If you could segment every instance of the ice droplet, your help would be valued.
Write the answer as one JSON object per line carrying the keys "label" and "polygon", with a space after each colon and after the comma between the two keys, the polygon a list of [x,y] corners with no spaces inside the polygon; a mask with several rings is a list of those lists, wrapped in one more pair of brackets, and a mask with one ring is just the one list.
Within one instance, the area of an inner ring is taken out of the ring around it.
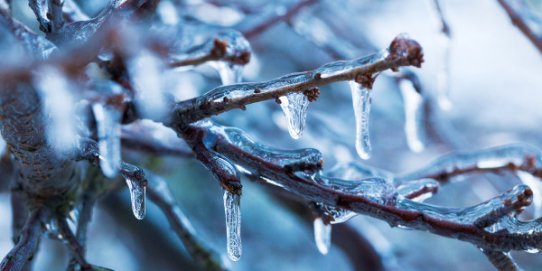
{"label": "ice droplet", "polygon": [[321,254],[326,255],[329,251],[330,246],[331,242],[331,225],[327,224],[323,222],[322,218],[319,217],[314,220],[314,236],[316,245],[318,249]]}
{"label": "ice droplet", "polygon": [[211,64],[216,70],[218,73],[220,77],[223,86],[224,85],[230,85],[234,84],[239,83],[242,81],[242,75],[243,67],[242,65],[234,64],[224,61],[216,61]]}
{"label": "ice droplet", "polygon": [[224,195],[224,203],[226,223],[227,250],[229,258],[233,261],[238,261],[240,258],[242,253],[241,232],[241,220],[240,199],[240,195],[225,190]]}
{"label": "ice droplet", "polygon": [[146,186],[141,183],[140,181],[129,178],[125,178],[130,193],[132,210],[134,215],[138,220],[142,220],[144,218],[146,211],[145,203],[146,193]]}
{"label": "ice droplet", "polygon": [[401,80],[399,84],[404,103],[405,124],[404,127],[407,143],[410,149],[414,152],[420,152],[424,149],[424,145],[422,142],[420,134],[421,130],[420,119],[421,107],[423,100],[422,96],[418,93],[414,87],[412,82],[407,80]]}
{"label": "ice droplet", "polygon": [[116,176],[120,168],[121,162],[121,144],[120,140],[121,128],[120,124],[121,114],[119,110],[111,106],[99,103],[95,103],[92,107],[93,112],[96,120],[99,152],[100,158],[100,167],[104,175],[109,178],[112,178]]}
{"label": "ice droplet", "polygon": [[294,139],[299,139],[302,135],[304,129],[307,111],[308,106],[309,102],[308,98],[302,93],[290,93],[285,96],[279,97],[281,107],[283,111],[288,122],[289,132],[290,136]]}
{"label": "ice droplet", "polygon": [[356,139],[355,144],[357,153],[362,159],[366,160],[370,158],[371,148],[369,130],[369,119],[371,103],[371,94],[370,90],[357,83],[354,80],[349,82],[351,90],[354,112],[356,124]]}

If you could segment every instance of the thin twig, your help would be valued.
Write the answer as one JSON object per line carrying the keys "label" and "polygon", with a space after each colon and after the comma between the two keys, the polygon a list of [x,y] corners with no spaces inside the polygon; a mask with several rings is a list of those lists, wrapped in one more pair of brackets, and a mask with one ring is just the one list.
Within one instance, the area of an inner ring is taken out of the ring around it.
{"label": "thin twig", "polygon": [[290,10],[285,13],[274,16],[247,30],[243,31],[243,35],[248,39],[254,38],[256,36],[264,32],[275,25],[281,22],[284,22],[289,20],[296,15],[305,8],[306,8],[318,2],[318,0],[301,0],[288,9]]}
{"label": "thin twig", "polygon": [[183,243],[188,252],[195,261],[207,270],[226,270],[217,253],[213,251],[204,243],[198,238],[190,223],[176,203],[172,194],[166,182],[162,178],[147,171],[146,175],[149,181],[148,194],[149,198],[157,205],[168,220],[170,225],[175,233]]}
{"label": "thin twig", "polygon": [[32,211],[26,222],[26,223],[21,232],[18,243],[14,246],[4,258],[0,264],[0,271],[19,271],[23,269],[27,262],[31,261],[38,247],[43,231],[42,225],[41,224],[45,217],[47,212],[44,208],[39,208]]}
{"label": "thin twig", "polygon": [[497,0],[506,12],[512,21],[513,24],[524,34],[539,51],[542,54],[542,38],[537,36],[531,28],[527,24],[518,12],[514,10],[510,4],[505,0]]}

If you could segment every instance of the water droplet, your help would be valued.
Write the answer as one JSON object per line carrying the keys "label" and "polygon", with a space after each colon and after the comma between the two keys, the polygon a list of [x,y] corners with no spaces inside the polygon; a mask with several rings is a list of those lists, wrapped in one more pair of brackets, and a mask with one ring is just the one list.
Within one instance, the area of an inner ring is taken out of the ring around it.
{"label": "water droplet", "polygon": [[134,215],[138,220],[142,220],[144,218],[146,211],[145,203],[146,193],[146,186],[139,181],[140,180],[136,180],[129,178],[125,178],[130,193],[132,210]]}
{"label": "water droplet", "polygon": [[224,195],[224,203],[226,223],[227,250],[229,258],[233,261],[238,261],[240,258],[242,253],[241,232],[241,220],[240,199],[240,195],[225,190]]}
{"label": "water droplet", "polygon": [[290,93],[285,96],[278,97],[281,103],[280,105],[283,111],[288,122],[289,132],[290,136],[294,139],[299,139],[302,135],[304,129],[307,111],[308,106],[309,102],[308,98],[302,93]]}
{"label": "water droplet", "polygon": [[331,225],[327,224],[324,224],[322,218],[316,218],[313,223],[314,229],[314,236],[316,245],[318,249],[321,254],[326,255],[329,251],[329,250],[331,243]]}
{"label": "water droplet", "polygon": [[100,159],[100,167],[104,175],[109,178],[112,178],[116,176],[120,168],[121,162],[121,144],[120,140],[121,126],[120,127],[121,114],[119,110],[111,106],[99,103],[95,103],[92,107],[96,122],[97,128],[98,144]]}
{"label": "water droplet", "polygon": [[416,91],[414,87],[412,82],[407,80],[401,80],[399,84],[404,103],[404,107],[405,123],[404,127],[407,143],[410,149],[414,152],[420,152],[424,149],[424,145],[421,139],[422,126],[420,122],[421,107],[423,100],[422,96]]}
{"label": "water droplet", "polygon": [[371,150],[369,127],[369,119],[371,104],[371,94],[370,90],[357,83],[354,81],[349,81],[352,94],[352,99],[356,124],[356,139],[355,144],[357,153],[361,158],[365,160],[370,158]]}

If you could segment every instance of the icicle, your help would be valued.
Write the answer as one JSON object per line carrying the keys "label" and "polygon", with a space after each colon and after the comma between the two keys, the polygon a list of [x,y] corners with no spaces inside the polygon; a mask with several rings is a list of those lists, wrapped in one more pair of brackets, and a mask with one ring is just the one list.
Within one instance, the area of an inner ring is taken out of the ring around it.
{"label": "icicle", "polygon": [[420,134],[421,130],[420,119],[421,108],[423,100],[422,96],[416,91],[411,81],[405,80],[401,80],[399,84],[404,103],[405,124],[404,128],[408,146],[414,152],[420,152],[424,149],[424,145],[422,142]]}
{"label": "icicle", "polygon": [[229,85],[239,83],[242,81],[242,76],[243,66],[241,65],[235,64],[231,64],[228,62],[222,61],[218,61],[211,64],[217,71],[220,77],[223,86],[224,85]]}
{"label": "icicle", "polygon": [[371,101],[371,94],[370,90],[357,83],[354,81],[350,81],[350,86],[352,94],[352,99],[356,124],[356,140],[355,144],[357,153],[360,157],[365,160],[370,158],[371,149],[369,133],[369,120]]}
{"label": "icicle", "polygon": [[6,143],[4,139],[3,139],[1,135],[0,136],[0,155],[1,157],[4,153],[6,149]]}
{"label": "icicle", "polygon": [[331,225],[327,224],[323,222],[322,218],[319,217],[314,220],[314,236],[316,245],[318,249],[321,254],[326,255],[329,251],[329,250],[331,243]]}
{"label": "icicle", "polygon": [[146,193],[146,187],[142,183],[137,180],[129,179],[131,178],[126,178],[126,182],[129,189],[131,200],[132,210],[134,215],[138,220],[142,220],[144,218],[146,211],[145,203]]}
{"label": "icicle", "polygon": [[450,62],[451,40],[449,36],[442,32],[438,38],[440,47],[439,49],[440,53],[440,61],[438,62],[437,73],[437,77],[438,103],[441,108],[445,110],[449,110],[453,107],[449,97],[449,91],[450,87],[449,84]]}
{"label": "icicle", "polygon": [[279,97],[281,107],[285,115],[288,122],[289,131],[290,135],[293,139],[299,139],[302,135],[305,123],[307,110],[309,103],[308,98],[302,93],[290,93],[285,96]]}
{"label": "icicle", "polygon": [[96,119],[99,151],[100,159],[100,167],[104,175],[109,178],[112,178],[116,176],[120,168],[121,162],[121,146],[120,139],[121,125],[120,127],[121,113],[116,108],[99,103],[95,103],[92,107],[95,118]]}
{"label": "icicle", "polygon": [[224,195],[224,203],[226,223],[227,249],[228,254],[229,258],[233,261],[238,261],[240,258],[242,253],[241,232],[241,220],[240,199],[240,195],[225,190]]}

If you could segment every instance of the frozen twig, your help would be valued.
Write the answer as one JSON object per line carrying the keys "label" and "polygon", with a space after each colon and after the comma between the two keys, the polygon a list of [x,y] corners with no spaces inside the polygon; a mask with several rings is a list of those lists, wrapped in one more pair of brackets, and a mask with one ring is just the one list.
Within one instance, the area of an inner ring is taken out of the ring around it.
{"label": "frozen twig", "polygon": [[538,36],[529,26],[526,21],[522,16],[520,12],[514,9],[508,0],[497,0],[506,12],[512,21],[512,22],[530,41],[542,54],[542,37]]}
{"label": "frozen twig", "polygon": [[197,98],[179,102],[174,108],[171,126],[181,126],[237,108],[244,108],[249,104],[277,98],[293,92],[300,93],[319,86],[341,81],[355,81],[361,84],[367,84],[373,81],[366,79],[372,77],[372,75],[388,69],[396,70],[401,66],[414,66],[419,67],[423,61],[423,54],[420,45],[413,40],[399,36],[390,44],[388,57],[374,61],[376,54],[357,59],[330,63],[312,71],[289,74],[273,80],[259,83],[247,83],[218,87]]}
{"label": "frozen twig", "polygon": [[195,51],[181,59],[171,61],[169,65],[173,68],[187,66],[194,66],[206,63],[210,61],[225,61],[234,64],[238,64],[243,65],[247,64],[250,60],[251,54],[249,50],[235,51],[237,50],[228,50],[228,45],[230,41],[224,39],[216,38],[208,42],[212,43],[212,46],[197,46],[200,47],[209,47],[210,50],[203,52],[199,52],[201,49],[195,48],[187,51]]}

